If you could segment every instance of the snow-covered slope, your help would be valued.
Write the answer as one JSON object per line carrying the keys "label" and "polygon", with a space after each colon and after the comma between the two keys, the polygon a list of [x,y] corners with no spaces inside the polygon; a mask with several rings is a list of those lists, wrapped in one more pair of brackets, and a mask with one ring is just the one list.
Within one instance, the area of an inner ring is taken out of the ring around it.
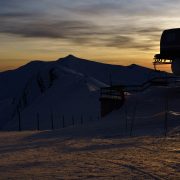
{"label": "snow-covered slope", "polygon": [[71,55],[64,58],[59,59],[57,63],[58,63],[68,68],[73,69],[78,72],[80,72],[84,74],[85,75],[91,76],[99,80],[108,84],[111,82],[112,84],[117,85],[115,84],[130,85],[136,85],[141,84],[149,79],[153,77],[159,76],[163,76],[166,74],[156,72],[151,69],[133,64],[129,66],[113,65],[100,63],[92,61],[88,61],[83,59],[77,58]]}
{"label": "snow-covered slope", "polygon": [[74,119],[78,120],[82,117],[88,121],[99,118],[100,107],[99,100],[99,91],[100,87],[108,86],[109,83],[124,85],[140,84],[155,76],[164,76],[164,73],[156,73],[150,69],[135,65],[127,66],[112,65],[99,63],[78,58],[71,55],[56,61],[48,62],[38,61],[34,61],[16,70],[0,73],[0,128],[12,130],[18,128],[18,120],[20,115],[22,127],[24,129],[34,129],[37,125],[38,118],[40,122],[40,128],[45,129],[51,128],[51,122],[53,118],[56,127],[62,127],[62,117],[66,117],[66,125],[70,125]]}

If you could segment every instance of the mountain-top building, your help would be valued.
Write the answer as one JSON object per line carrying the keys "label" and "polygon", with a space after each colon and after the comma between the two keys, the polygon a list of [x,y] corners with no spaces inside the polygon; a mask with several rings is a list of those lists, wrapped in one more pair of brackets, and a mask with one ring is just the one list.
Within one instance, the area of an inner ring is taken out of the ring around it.
{"label": "mountain-top building", "polygon": [[154,61],[155,60],[153,63],[156,70],[156,65],[171,64],[171,68],[173,73],[176,75],[180,75],[180,28],[175,28],[177,29],[171,29],[163,31],[160,42],[160,54],[156,54],[154,57]]}

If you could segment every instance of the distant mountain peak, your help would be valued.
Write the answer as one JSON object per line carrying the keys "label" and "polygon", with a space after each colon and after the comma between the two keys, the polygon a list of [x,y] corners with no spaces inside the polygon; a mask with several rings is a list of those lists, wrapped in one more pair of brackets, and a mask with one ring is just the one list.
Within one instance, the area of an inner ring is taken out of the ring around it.
{"label": "distant mountain peak", "polygon": [[66,61],[71,61],[74,60],[72,61],[79,59],[81,59],[71,54],[69,54],[69,55],[62,58],[59,58],[57,61],[63,62],[62,61],[68,62]]}
{"label": "distant mountain peak", "polygon": [[69,59],[75,59],[79,58],[71,54],[67,56],[64,58],[67,59],[65,58]]}
{"label": "distant mountain peak", "polygon": [[144,68],[148,69],[150,69],[136,64],[132,64],[126,67],[133,69],[139,68],[144,69]]}

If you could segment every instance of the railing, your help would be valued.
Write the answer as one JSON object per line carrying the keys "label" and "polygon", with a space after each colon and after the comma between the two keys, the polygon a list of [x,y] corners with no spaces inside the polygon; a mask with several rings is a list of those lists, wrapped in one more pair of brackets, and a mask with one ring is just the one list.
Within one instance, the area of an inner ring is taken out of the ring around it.
{"label": "railing", "polygon": [[[176,76],[169,76],[165,77],[156,77],[149,80],[139,85],[133,85],[123,86],[123,91],[126,92],[138,92],[143,91],[152,86],[168,86],[170,84],[174,83],[176,86],[180,81],[180,77]],[[173,80],[175,81],[172,81]]]}
{"label": "railing", "polygon": [[100,94],[101,108],[101,117],[104,117],[105,116],[114,110],[118,109],[123,105],[124,101],[124,94],[123,87],[121,86],[109,86],[111,87],[107,87],[101,88]]}
{"label": "railing", "polygon": [[101,88],[100,94],[101,108],[101,117],[103,117],[105,116],[114,110],[121,108],[124,102],[124,92],[141,92],[152,86],[167,86],[171,83],[175,83],[180,82],[180,77],[172,76],[169,76],[165,77],[157,77],[150,79],[147,81],[139,85],[135,85],[123,86],[118,85],[114,86],[106,87]]}

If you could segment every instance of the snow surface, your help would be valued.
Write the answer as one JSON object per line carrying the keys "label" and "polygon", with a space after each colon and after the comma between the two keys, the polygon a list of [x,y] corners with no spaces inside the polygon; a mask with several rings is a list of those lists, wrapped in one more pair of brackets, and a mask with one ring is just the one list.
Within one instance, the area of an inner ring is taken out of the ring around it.
{"label": "snow surface", "polygon": [[81,136],[75,137],[70,133],[73,128],[68,128],[68,130],[63,136],[61,131],[47,131],[39,132],[35,131],[31,132],[10,132],[0,133],[0,169],[1,179],[60,179],[67,180],[72,179],[83,180],[87,179],[96,180],[116,180],[125,179],[129,180],[136,179],[162,180],[160,179],[178,180],[180,176],[180,163],[180,154],[180,129],[176,129],[169,134],[167,138],[161,137],[152,137],[146,136],[126,138],[120,138],[119,136],[109,137],[103,137],[104,132],[99,136]]}
{"label": "snow surface", "polygon": [[126,66],[112,65],[99,63],[78,58],[71,55],[64,58],[62,58],[56,61],[47,62],[39,61],[34,61],[16,70],[0,73],[0,127],[4,130],[18,130],[18,122],[19,116],[18,111],[20,112],[21,122],[23,130],[36,129],[38,119],[40,120],[40,129],[50,129],[52,126],[52,118],[56,128],[62,127],[62,120],[64,116],[66,126],[71,126],[73,119],[79,122],[82,116],[85,121],[99,120],[100,112],[99,91],[101,87],[108,86],[111,82],[114,85],[135,85],[140,84],[154,77],[165,76],[167,75],[164,73],[158,73],[150,69],[136,65]]}
{"label": "snow surface", "polygon": [[[0,169],[1,179],[100,179],[104,180],[109,179],[173,179],[179,179],[180,175],[179,170],[180,134],[179,121],[180,111],[179,107],[180,101],[180,87],[151,87],[143,92],[133,93],[127,93],[125,103],[121,109],[114,111],[102,120],[99,115],[100,108],[99,99],[99,89],[109,85],[109,81],[110,73],[113,84],[124,84],[129,85],[142,83],[154,76],[164,76],[164,73],[156,73],[152,70],[135,65],[127,66],[117,66],[98,63],[80,59],[73,56],[68,57],[52,62],[46,62],[34,61],[16,70],[0,73],[0,123],[3,130],[18,130],[18,120],[17,107],[20,111],[22,130],[33,130],[37,128],[37,120],[39,120],[40,131],[4,132],[0,132]],[[52,119],[55,130],[43,130],[52,128]],[[167,122],[167,133],[165,130],[165,122]],[[63,116],[64,118],[64,128],[62,128],[63,124]]]}

